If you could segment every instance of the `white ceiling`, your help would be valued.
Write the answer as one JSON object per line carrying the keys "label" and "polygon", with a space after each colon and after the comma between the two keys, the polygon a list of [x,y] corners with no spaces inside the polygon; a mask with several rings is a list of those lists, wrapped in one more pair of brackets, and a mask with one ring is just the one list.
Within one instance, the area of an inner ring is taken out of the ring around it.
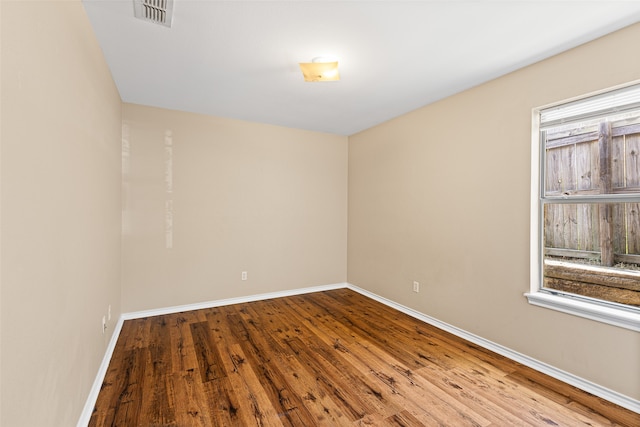
{"label": "white ceiling", "polygon": [[[640,20],[640,1],[518,0],[330,1],[268,1],[174,0],[173,26],[169,28],[133,18],[133,0],[82,0],[123,100],[127,102],[344,135],[350,135],[425,105],[591,40]],[[339,59],[341,81],[328,83],[304,83],[297,62],[309,62],[315,56],[333,56]]]}

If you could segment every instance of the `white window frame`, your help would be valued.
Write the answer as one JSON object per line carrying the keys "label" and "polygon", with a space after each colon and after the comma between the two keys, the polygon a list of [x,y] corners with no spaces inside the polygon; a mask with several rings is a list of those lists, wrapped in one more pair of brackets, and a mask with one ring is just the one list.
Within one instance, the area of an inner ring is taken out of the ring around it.
{"label": "white window frame", "polygon": [[541,161],[543,157],[540,135],[540,114],[542,110],[585,99],[594,96],[604,94],[640,83],[639,81],[608,89],[595,93],[532,109],[531,162],[531,197],[530,230],[530,291],[524,294],[530,304],[632,330],[640,332],[640,310],[630,306],[625,306],[591,298],[557,292],[542,288],[542,280],[543,244],[541,188],[542,188]]}

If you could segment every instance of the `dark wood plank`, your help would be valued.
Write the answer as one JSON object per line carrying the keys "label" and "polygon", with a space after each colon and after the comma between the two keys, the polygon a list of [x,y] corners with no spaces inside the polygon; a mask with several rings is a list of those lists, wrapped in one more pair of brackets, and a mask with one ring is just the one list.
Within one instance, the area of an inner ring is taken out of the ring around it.
{"label": "dark wood plank", "polygon": [[193,343],[193,339],[191,329],[191,324],[203,321],[193,312],[186,313],[179,313],[171,318],[169,324],[170,335],[172,352],[171,351],[173,371],[179,373],[190,370],[192,371],[199,367]]}
{"label": "dark wood plank", "polygon": [[[271,345],[281,345],[291,351],[287,356],[281,359],[280,364],[291,378],[290,383],[295,388],[298,395],[304,396],[303,400],[304,404],[315,417],[317,423],[329,422],[333,425],[353,422],[363,417],[369,412],[376,412],[375,406],[363,401],[358,393],[348,389],[340,389],[345,380],[343,377],[351,371],[350,369],[343,370],[323,358],[318,348],[322,347],[324,343],[318,342],[311,344],[302,342],[302,337],[310,338],[315,335],[296,322],[291,323],[292,318],[280,307],[266,302],[251,308],[251,313],[259,318],[264,318],[269,327],[270,339],[276,341]],[[295,328],[290,328],[289,324],[296,324]],[[359,379],[355,379],[362,388],[368,385],[361,386]]]}
{"label": "dark wood plank", "polygon": [[213,381],[208,381],[203,384],[212,420],[214,426],[236,426],[240,427],[245,425],[243,414],[240,409],[241,407],[241,400],[238,396],[230,380],[226,377],[218,378]]}
{"label": "dark wood plank", "polygon": [[403,427],[424,426],[421,422],[407,410],[404,410],[399,413],[392,415],[385,420],[392,426]]}
{"label": "dark wood plank", "polygon": [[640,415],[631,411],[621,410],[617,405],[585,392],[568,384],[560,382],[553,378],[527,367],[522,366],[515,372],[508,375],[509,379],[523,385],[541,395],[549,398],[570,408],[575,412],[597,421],[597,425],[626,425],[631,426],[640,425]]}
{"label": "dark wood plank", "polygon": [[238,407],[236,413],[245,426],[283,426],[278,415],[267,394],[263,392],[263,388],[240,343],[241,337],[234,335],[227,320],[228,315],[224,308],[206,310],[206,317],[212,329],[220,340],[222,360],[226,367],[229,381],[238,398]]}
{"label": "dark wood plank", "polygon": [[213,417],[211,413],[211,408],[204,392],[204,388],[200,381],[202,376],[194,369],[188,369],[184,371],[174,373],[172,379],[174,383],[176,424],[183,427],[213,427]]}
{"label": "dark wood plank", "polygon": [[[418,375],[400,361],[390,356],[384,346],[378,346],[371,342],[350,334],[346,328],[342,331],[334,329],[332,335],[328,335],[319,330],[315,331],[316,335],[321,338],[354,369],[358,371],[363,375],[369,375],[377,382],[379,390],[377,393],[385,404],[385,408],[379,409],[378,414],[384,417],[409,409],[422,416],[424,425],[441,425],[446,424],[446,420],[456,419],[459,426],[468,425],[484,425],[485,419],[452,397],[438,390],[436,386]],[[434,364],[423,368],[438,371],[437,375],[446,374],[446,368],[442,368]],[[372,417],[364,416],[363,421]]]}
{"label": "dark wood plank", "polygon": [[220,379],[226,377],[226,373],[223,366],[217,347],[209,326],[209,322],[197,322],[190,325],[191,332],[193,343],[193,347],[197,360],[202,383]]}
{"label": "dark wood plank", "polygon": [[581,391],[347,289],[329,291],[148,318],[125,322],[90,422],[89,426],[198,426],[470,426],[539,425],[640,426],[640,415]]}
{"label": "dark wood plank", "polygon": [[132,421],[140,418],[140,409],[142,402],[142,394],[144,386],[145,370],[148,364],[144,357],[146,353],[143,349],[122,350],[117,358],[113,358],[100,392],[98,401],[90,419],[89,426],[107,426],[130,425]]}
{"label": "dark wood plank", "polygon": [[174,394],[172,378],[172,369],[171,344],[168,316],[157,316],[150,319],[151,324],[150,329],[149,344],[147,350],[149,357],[149,362],[145,370],[145,386],[142,397],[141,415],[145,417],[150,425],[177,426],[176,422],[174,404]]}
{"label": "dark wood plank", "polygon": [[255,322],[251,319],[245,321],[240,315],[241,309],[236,311],[231,307],[225,307],[229,313],[227,317],[231,333],[238,337],[242,337],[240,344],[246,357],[247,362],[253,369],[262,387],[263,392],[267,394],[269,400],[277,412],[279,417],[283,424],[292,426],[301,425],[314,425],[314,419],[304,405],[302,396],[297,396],[293,391],[280,367],[276,364],[271,362],[273,353],[280,354],[285,354],[282,348],[271,346],[264,338],[260,328],[255,326]]}

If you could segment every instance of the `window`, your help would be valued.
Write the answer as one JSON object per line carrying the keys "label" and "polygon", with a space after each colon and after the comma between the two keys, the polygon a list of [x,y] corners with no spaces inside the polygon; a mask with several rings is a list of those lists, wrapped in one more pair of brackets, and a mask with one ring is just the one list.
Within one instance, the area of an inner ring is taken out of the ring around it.
{"label": "window", "polygon": [[640,331],[640,83],[561,104],[534,110],[532,154],[532,213],[531,239],[532,243],[531,290],[526,295],[530,303]]}

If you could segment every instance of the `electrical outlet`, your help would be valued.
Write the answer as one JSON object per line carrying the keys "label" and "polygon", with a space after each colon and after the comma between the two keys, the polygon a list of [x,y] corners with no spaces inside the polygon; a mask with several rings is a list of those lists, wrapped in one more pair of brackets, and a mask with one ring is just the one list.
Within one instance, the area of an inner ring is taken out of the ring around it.
{"label": "electrical outlet", "polygon": [[241,280],[246,281],[248,277],[247,272],[248,271],[242,271],[241,276]]}
{"label": "electrical outlet", "polygon": [[419,292],[419,288],[420,286],[419,282],[415,281],[413,281],[413,291],[417,293]]}
{"label": "electrical outlet", "polygon": [[102,331],[103,335],[105,333],[107,329],[107,325],[106,316],[103,316],[102,321]]}

